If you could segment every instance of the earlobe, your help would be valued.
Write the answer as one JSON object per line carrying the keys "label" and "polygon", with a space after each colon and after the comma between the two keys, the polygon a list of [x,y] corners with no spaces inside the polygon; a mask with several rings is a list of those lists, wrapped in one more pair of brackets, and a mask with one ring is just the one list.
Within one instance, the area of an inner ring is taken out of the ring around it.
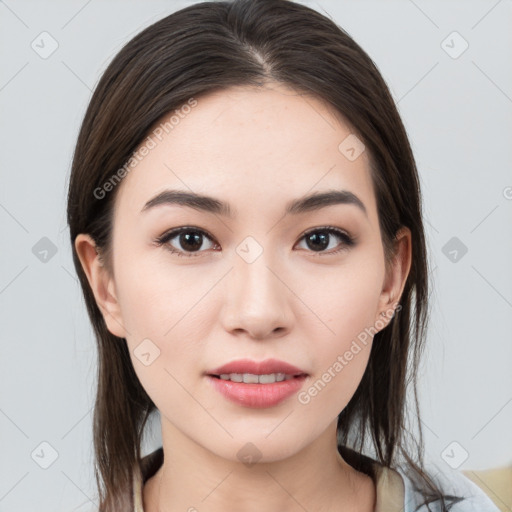
{"label": "earlobe", "polygon": [[96,303],[102,314],[109,331],[116,336],[122,338],[126,338],[126,330],[123,323],[119,304],[116,295],[113,277],[104,266],[99,252],[92,238],[87,234],[78,234],[75,240],[75,248],[83,269],[95,298]]}

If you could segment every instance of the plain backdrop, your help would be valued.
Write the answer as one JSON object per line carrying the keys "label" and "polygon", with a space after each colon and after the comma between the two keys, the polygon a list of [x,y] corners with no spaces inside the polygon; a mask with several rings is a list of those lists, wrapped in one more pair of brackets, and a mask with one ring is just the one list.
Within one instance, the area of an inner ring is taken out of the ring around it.
{"label": "plain backdrop", "polygon": [[[427,455],[433,462],[463,469],[484,469],[512,463],[512,347],[510,330],[512,315],[512,5],[511,1],[355,1],[321,0],[303,3],[331,16],[370,54],[389,85],[407,129],[418,164],[423,190],[433,292],[433,311],[424,363],[419,381]],[[68,0],[50,2],[7,0],[0,3],[0,141],[0,216],[1,236],[0,265],[0,313],[1,345],[0,374],[0,512],[94,510],[95,487],[92,470],[91,422],[96,370],[95,343],[72,263],[65,213],[65,203],[71,159],[77,133],[92,91],[103,70],[123,44],[148,25],[193,2]],[[145,453],[160,446],[158,416],[146,440]]]}

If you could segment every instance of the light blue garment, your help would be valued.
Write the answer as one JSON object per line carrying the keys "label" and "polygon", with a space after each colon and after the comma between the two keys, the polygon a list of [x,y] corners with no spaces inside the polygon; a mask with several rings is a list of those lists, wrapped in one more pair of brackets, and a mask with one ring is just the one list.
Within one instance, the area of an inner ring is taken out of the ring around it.
{"label": "light blue garment", "polygon": [[[436,465],[430,465],[427,470],[430,477],[438,484],[445,494],[449,494],[459,496],[463,496],[465,499],[451,506],[450,512],[501,512],[491,499],[487,496],[483,490],[470,480],[461,472],[450,468],[446,469],[442,469]],[[397,470],[403,479],[405,488],[404,512],[428,512],[428,507],[424,504],[420,509],[416,508],[424,501],[421,495],[414,490],[413,483],[400,468]],[[430,510],[433,512],[440,512],[441,508],[438,502],[429,503]]]}

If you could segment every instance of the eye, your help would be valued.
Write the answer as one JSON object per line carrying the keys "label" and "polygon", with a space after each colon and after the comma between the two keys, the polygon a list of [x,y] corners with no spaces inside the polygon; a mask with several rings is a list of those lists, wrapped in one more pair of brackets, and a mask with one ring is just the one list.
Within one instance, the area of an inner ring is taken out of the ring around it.
{"label": "eye", "polygon": [[[219,248],[219,246],[203,229],[188,226],[174,229],[165,233],[155,240],[156,246],[163,246],[171,252],[179,256],[193,257],[198,256],[207,249]],[[300,241],[304,240],[307,249],[313,252],[328,255],[336,254],[341,251],[346,250],[355,245],[355,239],[340,229],[330,226],[315,228],[310,230],[301,237]],[[204,246],[206,241],[206,249]]]}
{"label": "eye", "polygon": [[[305,233],[300,240],[305,240],[306,248],[319,253],[325,253],[329,255],[335,254],[341,251],[346,250],[355,245],[355,239],[342,230],[329,226],[316,228]],[[338,239],[338,243],[336,243],[336,238]],[[328,252],[325,252],[330,249],[332,249]]]}
{"label": "eye", "polygon": [[204,231],[198,228],[190,227],[180,227],[163,234],[163,235],[155,240],[155,243],[159,246],[165,245],[166,248],[179,256],[191,257],[198,256],[205,250],[202,250],[205,241],[209,241],[208,242],[206,249],[212,248],[216,245],[211,237]]}

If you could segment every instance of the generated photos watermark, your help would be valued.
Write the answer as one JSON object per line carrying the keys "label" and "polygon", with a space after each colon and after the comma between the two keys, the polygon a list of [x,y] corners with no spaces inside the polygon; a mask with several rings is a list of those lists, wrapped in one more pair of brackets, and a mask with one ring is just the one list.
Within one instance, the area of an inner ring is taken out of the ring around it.
{"label": "generated photos watermark", "polygon": [[363,347],[361,345],[366,346],[376,333],[383,329],[388,323],[384,318],[392,319],[396,312],[400,311],[403,307],[397,303],[392,307],[381,313],[381,317],[375,322],[373,326],[366,328],[357,335],[357,339],[353,339],[349,349],[345,351],[342,355],[338,355],[336,359],[318,379],[310,386],[306,390],[302,391],[298,394],[298,400],[301,404],[305,405],[311,402],[311,399],[318,395],[355,357],[360,353]]}

